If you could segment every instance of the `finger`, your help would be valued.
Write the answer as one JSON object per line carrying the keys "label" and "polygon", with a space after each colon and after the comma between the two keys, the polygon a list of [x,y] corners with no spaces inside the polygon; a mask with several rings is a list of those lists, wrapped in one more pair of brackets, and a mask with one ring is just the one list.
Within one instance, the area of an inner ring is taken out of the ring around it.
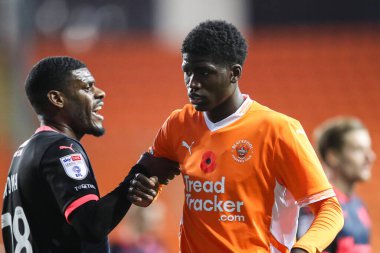
{"label": "finger", "polygon": [[[141,175],[136,175],[136,177],[130,181],[129,193],[138,194],[141,196],[139,197],[145,197],[142,194],[150,195],[154,198],[157,194],[158,186],[160,186],[156,183],[157,179],[158,178],[147,179],[144,175],[140,174]],[[148,181],[144,180],[146,179],[150,181]],[[149,183],[148,185],[146,184]]]}
{"label": "finger", "polygon": [[145,192],[142,190],[138,188],[133,190],[133,195],[131,196],[135,196],[141,198],[143,200],[154,200],[155,196],[156,198],[157,192],[153,190],[151,191],[154,191],[154,193],[152,192],[148,192],[150,193]]}
{"label": "finger", "polygon": [[154,177],[149,178],[156,183],[155,184],[154,190],[156,190],[158,192],[160,186],[160,182],[158,177],[156,176],[152,176]]}
{"label": "finger", "polygon": [[144,185],[139,181],[135,180],[135,181],[132,180],[131,184],[134,190],[133,192],[136,193],[138,191],[140,191],[146,194],[152,195],[154,198],[157,194],[157,186],[155,183],[152,187],[152,185],[147,185],[149,186]]}
{"label": "finger", "polygon": [[[133,187],[131,182],[131,184],[127,191],[128,192],[127,196],[133,196],[133,195],[137,196],[141,198],[148,199],[153,199],[157,196],[159,185],[157,182],[156,187],[155,185],[154,189],[150,188],[144,188],[144,186],[140,185],[141,184],[137,181],[134,181],[134,185]],[[144,189],[141,189],[142,187]],[[141,188],[139,188],[140,186]]]}
{"label": "finger", "polygon": [[135,203],[139,203],[142,202],[142,198],[135,195],[131,195],[127,196],[127,199],[131,202],[135,204]]}
{"label": "finger", "polygon": [[136,177],[132,180],[134,180],[138,182],[143,185],[147,186],[148,187],[153,187],[155,186],[155,182],[151,180],[151,179],[140,173],[138,173],[134,176]]}
{"label": "finger", "polygon": [[158,182],[158,177],[157,176],[154,176],[149,178],[153,183],[154,181],[155,186],[157,186]]}

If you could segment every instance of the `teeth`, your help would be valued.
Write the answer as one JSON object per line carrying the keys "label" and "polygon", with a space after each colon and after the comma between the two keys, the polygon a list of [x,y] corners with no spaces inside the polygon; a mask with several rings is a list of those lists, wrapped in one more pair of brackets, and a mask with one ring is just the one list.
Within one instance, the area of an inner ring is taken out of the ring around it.
{"label": "teeth", "polygon": [[102,105],[100,105],[96,107],[92,110],[95,112],[96,112],[102,109]]}
{"label": "teeth", "polygon": [[93,115],[96,116],[96,117],[101,119],[102,121],[104,118],[102,115],[98,114],[95,112],[93,112]]}

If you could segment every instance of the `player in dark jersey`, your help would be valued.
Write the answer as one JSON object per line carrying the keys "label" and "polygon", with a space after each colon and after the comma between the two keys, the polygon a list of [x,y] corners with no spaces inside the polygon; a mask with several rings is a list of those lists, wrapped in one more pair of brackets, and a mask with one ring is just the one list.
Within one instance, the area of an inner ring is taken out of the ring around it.
{"label": "player in dark jersey", "polygon": [[[100,136],[105,133],[102,125],[103,117],[97,112],[102,108],[105,93],[95,86],[95,80],[83,62],[69,57],[53,57],[44,59],[34,66],[28,76],[25,87],[28,98],[39,117],[41,125],[30,139],[23,143],[14,155],[7,179],[3,199],[2,222],[2,233],[6,252],[50,252],[54,253],[97,252],[109,252],[107,235],[119,222],[133,203],[139,206],[148,206],[155,198],[160,183],[164,183],[179,173],[178,165],[167,160],[144,156],[131,170],[128,176],[113,191],[100,198],[98,187],[90,161],[83,147],[79,141],[86,134]],[[171,169],[165,174],[154,174],[154,171],[164,171],[161,166]]]}
{"label": "player in dark jersey", "polygon": [[[371,252],[370,241],[370,220],[367,209],[361,200],[355,193],[355,188],[358,183],[369,180],[371,176],[371,170],[375,157],[374,153],[371,146],[371,139],[367,129],[357,118],[341,117],[329,120],[320,126],[316,131],[317,148],[321,158],[325,164],[326,172],[333,186],[344,213],[344,226],[335,239],[331,244],[324,252],[331,253],[367,253]],[[307,229],[313,217],[310,211],[302,208],[299,223],[298,236],[302,235]]]}

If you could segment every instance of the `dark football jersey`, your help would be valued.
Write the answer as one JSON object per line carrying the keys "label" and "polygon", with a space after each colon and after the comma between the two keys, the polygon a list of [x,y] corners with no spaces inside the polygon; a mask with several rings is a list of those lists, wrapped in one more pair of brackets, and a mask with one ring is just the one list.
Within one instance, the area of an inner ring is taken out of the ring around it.
{"label": "dark football jersey", "polygon": [[[337,236],[324,252],[327,253],[367,253],[371,252],[370,239],[370,230],[371,224],[367,209],[359,197],[355,196],[349,197],[336,189],[334,189],[338,198],[338,200],[342,208],[344,217],[344,226]],[[299,225],[297,235],[297,237],[300,237],[306,232],[313,220],[313,215],[310,210],[302,207],[299,218]]]}
{"label": "dark football jersey", "polygon": [[80,143],[60,133],[59,133],[45,127],[40,129],[15,152],[8,175],[3,198],[2,223],[2,233],[6,252],[66,252],[84,252],[86,247],[68,221],[69,215],[79,206],[91,200],[99,200],[98,188],[92,168],[86,153]]}

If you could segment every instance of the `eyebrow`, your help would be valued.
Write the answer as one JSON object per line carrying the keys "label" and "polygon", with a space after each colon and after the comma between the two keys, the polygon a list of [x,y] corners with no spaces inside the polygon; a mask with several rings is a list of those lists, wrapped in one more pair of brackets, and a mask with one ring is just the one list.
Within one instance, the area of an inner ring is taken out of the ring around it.
{"label": "eyebrow", "polygon": [[198,62],[192,63],[187,62],[182,64],[181,66],[183,70],[188,68],[191,67],[191,69],[195,69],[195,70],[199,69],[216,70],[217,70],[217,66],[216,65],[207,63],[203,61]]}

